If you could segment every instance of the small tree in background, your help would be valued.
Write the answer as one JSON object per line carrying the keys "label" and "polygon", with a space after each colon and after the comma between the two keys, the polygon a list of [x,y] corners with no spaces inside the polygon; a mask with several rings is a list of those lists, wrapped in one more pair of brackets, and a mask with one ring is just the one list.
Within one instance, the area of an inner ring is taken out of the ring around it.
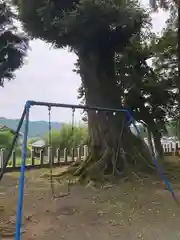
{"label": "small tree in background", "polygon": [[[7,131],[0,132],[0,150],[3,149],[4,149],[6,153],[8,152],[12,144],[12,140],[14,136],[13,135],[10,131],[7,130]],[[14,149],[16,153],[16,156],[20,158],[22,157],[22,146],[18,144],[17,143]],[[30,157],[31,153],[29,146],[27,149],[27,157]]]}
{"label": "small tree in background", "polygon": [[0,149],[9,149],[11,145],[12,141],[12,134],[8,131],[3,131],[5,132],[0,132]]}
{"label": "small tree in background", "polygon": [[[65,148],[71,149],[87,143],[88,135],[88,129],[85,127],[81,127],[75,126],[72,128],[73,127],[69,124],[63,124],[60,130],[61,131],[53,130],[52,133],[52,145],[53,149],[55,149],[59,148],[62,150]],[[48,144],[49,137],[48,134],[47,134],[44,139],[46,143],[47,146]]]}

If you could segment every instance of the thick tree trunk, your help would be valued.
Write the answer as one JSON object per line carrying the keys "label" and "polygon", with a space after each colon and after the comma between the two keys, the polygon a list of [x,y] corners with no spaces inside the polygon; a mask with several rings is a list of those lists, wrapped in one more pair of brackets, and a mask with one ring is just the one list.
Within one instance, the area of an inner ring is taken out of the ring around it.
{"label": "thick tree trunk", "polygon": [[[105,174],[116,174],[123,171],[124,167],[130,164],[138,165],[141,169],[147,168],[147,166],[151,164],[151,155],[144,142],[139,139],[132,134],[127,125],[126,117],[124,113],[116,113],[115,115],[111,112],[102,112],[88,111],[88,126],[91,145],[89,157],[82,167],[77,172],[77,174],[84,174],[88,175],[92,178],[100,177]],[[121,103],[120,92],[117,86],[113,66],[114,68],[113,55],[99,58],[94,55],[86,55],[79,55],[80,65],[80,72],[85,90],[86,105],[92,106],[121,109]]]}
{"label": "thick tree trunk", "polygon": [[178,90],[178,98],[179,112],[180,110],[180,1],[175,1],[177,5],[178,9],[178,28],[177,35],[178,49],[177,48],[178,54],[177,53],[178,60],[178,77],[176,82]]}

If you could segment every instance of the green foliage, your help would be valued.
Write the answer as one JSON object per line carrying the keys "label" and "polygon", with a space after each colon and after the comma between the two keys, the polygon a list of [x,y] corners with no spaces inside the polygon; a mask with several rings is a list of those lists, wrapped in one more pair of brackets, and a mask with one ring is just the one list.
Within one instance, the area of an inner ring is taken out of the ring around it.
{"label": "green foliage", "polygon": [[44,39],[44,40],[52,43],[59,47],[69,46],[76,50],[90,50],[94,51],[109,48],[113,49],[121,52],[122,48],[133,34],[140,30],[142,24],[147,17],[144,9],[140,9],[139,5],[134,1],[112,0],[69,0],[57,1],[49,0],[51,1],[38,0],[14,0],[15,4],[18,5],[20,16],[26,30],[32,37]]}
{"label": "green foliage", "polygon": [[176,6],[177,6],[178,2],[177,0],[170,1],[162,0],[150,0],[149,3],[153,10],[156,11],[160,8],[164,10],[165,11],[170,10]]}
{"label": "green foliage", "polygon": [[11,145],[12,139],[12,134],[8,131],[3,131],[5,132],[0,132],[0,149],[5,148],[5,149],[9,149]]}
{"label": "green foliage", "polygon": [[[16,156],[20,158],[22,158],[22,146],[18,146],[20,147],[16,147],[15,152],[16,150]],[[27,147],[27,157],[28,159],[31,155],[31,149],[28,145]]]}
{"label": "green foliage", "polygon": [[155,55],[154,53],[153,66],[154,68],[156,73],[158,74],[159,80],[171,88],[176,87],[176,81],[178,76],[178,72],[177,47],[177,30],[176,26],[177,22],[175,20],[173,23],[169,25],[168,23],[167,27],[163,31],[162,36],[156,40],[156,44],[154,44],[154,49]]}
{"label": "green foliage", "polygon": [[[0,132],[0,149],[4,149],[8,151],[10,148],[12,144],[13,134],[9,131],[2,131],[4,132]],[[22,157],[22,146],[20,146],[16,145],[15,148],[16,153],[17,157]],[[29,145],[27,148],[27,157],[30,157],[31,153]]]}
{"label": "green foliage", "polygon": [[[162,31],[162,36],[158,37],[153,34],[151,29],[147,29],[146,32],[142,32],[141,36],[134,38],[130,45],[125,50],[123,56],[117,56],[116,63],[117,74],[119,78],[120,94],[124,96],[123,102],[126,107],[131,109],[134,116],[137,121],[144,123],[148,126],[153,125],[157,127],[156,131],[166,132],[166,121],[176,113],[177,107],[177,95],[175,89],[177,85],[178,78],[177,45],[177,17],[174,11],[173,16],[176,16],[176,19],[172,18],[168,20],[166,28]],[[149,64],[151,60],[152,64]]]}
{"label": "green foliage", "polygon": [[4,86],[4,81],[5,79],[10,80],[14,78],[14,71],[21,67],[28,48],[28,40],[26,36],[22,33],[20,33],[18,28],[15,26],[14,21],[18,19],[16,15],[13,11],[9,2],[9,1],[3,2],[1,0],[0,5],[0,32],[1,30],[0,37],[0,86]]}
{"label": "green foliage", "polygon": [[[159,86],[160,86],[162,90],[166,90],[166,95],[167,103],[165,111],[166,111],[166,116],[172,118],[179,113],[179,105],[178,107],[179,96],[177,93],[177,88],[180,88],[178,68],[178,54],[177,23],[177,10],[172,8],[170,17],[167,22],[166,28],[163,29],[162,36],[158,38],[157,39],[155,44],[154,45],[154,51],[153,66],[155,74],[158,76]],[[168,90],[169,97],[167,96],[167,92]],[[164,98],[159,95],[159,97]]]}
{"label": "green foliage", "polygon": [[[53,132],[52,130],[52,145],[54,149],[59,147],[63,150],[65,148],[66,148],[70,149],[74,147],[79,147],[77,146],[85,144],[87,143],[88,135],[88,131],[86,127],[77,127],[75,126],[72,130],[72,126],[68,124],[63,124],[59,132],[54,130]],[[48,135],[46,135],[45,138],[46,143],[48,146]]]}

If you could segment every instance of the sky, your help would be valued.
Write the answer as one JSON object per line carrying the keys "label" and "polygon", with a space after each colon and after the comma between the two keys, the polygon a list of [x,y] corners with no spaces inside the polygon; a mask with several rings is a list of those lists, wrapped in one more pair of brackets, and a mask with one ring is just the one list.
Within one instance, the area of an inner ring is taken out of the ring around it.
{"label": "sky", "polygon": [[[75,54],[67,51],[66,49],[62,50],[53,49],[51,46],[40,40],[35,40],[31,42],[31,49],[28,53],[28,57],[24,66],[16,72],[16,77],[13,81],[6,83],[4,88],[0,88],[0,94],[1,98],[0,105],[0,117],[16,119],[20,118],[24,105],[27,100],[32,100],[53,102],[74,104],[78,104],[80,103],[77,97],[77,90],[80,85],[80,77],[72,71],[77,58]],[[69,109],[52,109],[52,120],[60,122],[71,122],[71,112]],[[164,11],[160,11],[152,16],[154,32],[160,32],[164,26],[168,15]],[[34,107],[33,105],[30,115],[30,120],[39,120],[48,121],[48,110],[44,107]],[[80,111],[76,111],[75,116],[75,120],[76,122],[80,120]],[[147,0],[143,0],[143,5],[147,5]]]}

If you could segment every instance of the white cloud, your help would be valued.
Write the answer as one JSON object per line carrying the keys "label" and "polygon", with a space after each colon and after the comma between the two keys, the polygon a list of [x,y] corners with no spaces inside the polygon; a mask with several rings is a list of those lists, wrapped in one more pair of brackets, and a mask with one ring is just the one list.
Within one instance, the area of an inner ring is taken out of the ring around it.
{"label": "white cloud", "polygon": [[[19,118],[26,100],[31,100],[66,103],[79,104],[79,102],[77,99],[77,90],[80,84],[80,77],[76,73],[72,72],[76,59],[76,55],[65,50],[58,50],[52,49],[45,43],[39,40],[36,40],[31,43],[32,52],[31,50],[28,55],[28,60],[26,64],[21,69],[17,71],[16,78],[14,81],[5,84],[5,87],[0,89],[0,94],[1,98],[0,107],[1,111],[0,116],[12,118]],[[33,119],[47,119],[47,111],[40,107],[36,108],[33,107],[31,117]],[[53,119],[60,120],[69,120],[69,114],[66,114],[67,111],[63,111],[64,114],[60,114],[62,111],[57,111],[52,115]]]}

